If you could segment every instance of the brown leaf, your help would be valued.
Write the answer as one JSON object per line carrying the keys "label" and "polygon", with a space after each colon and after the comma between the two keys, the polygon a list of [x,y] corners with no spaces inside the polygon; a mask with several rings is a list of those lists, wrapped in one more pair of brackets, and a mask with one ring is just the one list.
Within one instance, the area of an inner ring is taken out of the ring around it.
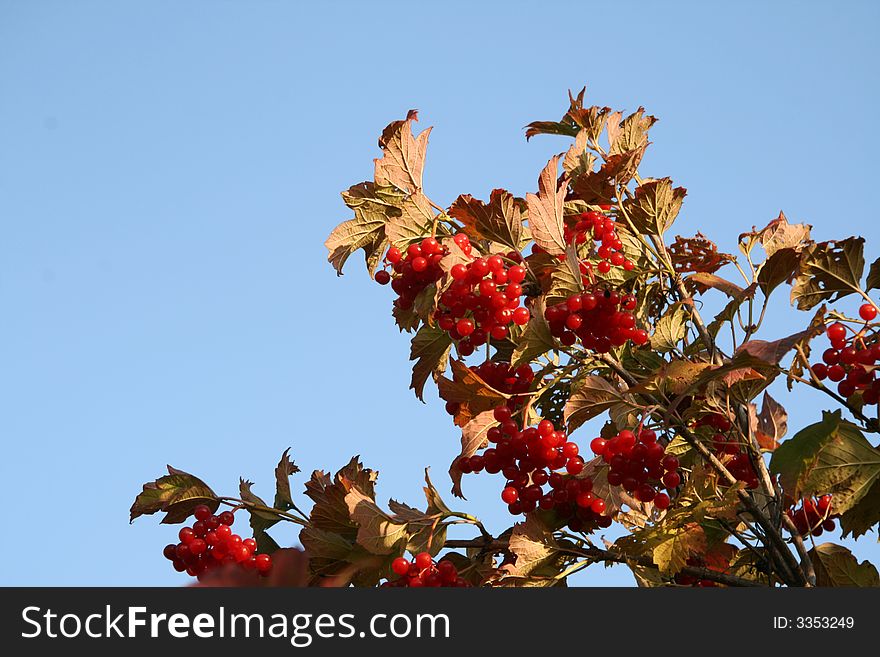
{"label": "brown leaf", "polygon": [[283,510],[287,510],[293,506],[289,480],[290,476],[301,471],[289,456],[290,447],[282,453],[280,461],[275,470],[276,488],[276,493],[274,503],[275,508]]}
{"label": "brown leaf", "polygon": [[579,176],[588,174],[592,171],[596,161],[596,156],[587,149],[587,144],[588,134],[587,130],[583,129],[578,132],[574,144],[567,150],[563,160],[563,169],[569,178],[575,178]]}
{"label": "brown leaf", "polygon": [[791,302],[801,310],[808,310],[824,301],[834,301],[852,293],[858,292],[865,264],[863,255],[864,237],[851,237],[843,240],[818,243],[805,248],[801,255],[800,270],[795,279],[791,294]]}
{"label": "brown leaf", "polygon": [[658,119],[650,115],[644,117],[644,107],[639,107],[637,111],[627,117],[617,125],[609,121],[607,128],[610,147],[609,153],[613,155],[627,152],[646,146],[648,138],[648,131]]}
{"label": "brown leaf", "polygon": [[452,380],[442,376],[438,380],[439,395],[444,401],[459,403],[459,410],[455,417],[455,425],[462,427],[479,414],[497,407],[505,403],[509,396],[494,389],[481,378],[462,361],[453,359],[451,363]]}
{"label": "brown leaf", "polygon": [[713,273],[733,260],[730,255],[718,252],[717,245],[698,232],[696,236],[689,238],[677,236],[675,240],[669,247],[670,256],[675,270],[681,273],[696,272]]}
{"label": "brown leaf", "polygon": [[636,230],[644,234],[653,234],[662,235],[673,223],[679,212],[687,192],[685,188],[681,187],[673,188],[670,177],[657,180],[645,180],[637,187],[633,198],[628,198],[624,201],[623,205]]}
{"label": "brown leaf", "polygon": [[812,226],[805,224],[790,224],[781,210],[778,217],[769,223],[761,233],[760,240],[769,258],[780,249],[787,249],[791,248],[799,251],[810,242],[810,234]]}
{"label": "brown leaf", "polygon": [[569,90],[570,107],[560,121],[538,121],[530,123],[526,128],[526,136],[527,140],[538,134],[550,134],[575,137],[579,130],[583,130],[595,140],[599,138],[611,108],[606,107],[600,108],[596,106],[584,108],[583,103],[585,91],[585,86],[575,98]]}
{"label": "brown leaf", "polygon": [[809,555],[814,565],[817,579],[816,586],[829,587],[880,587],[880,576],[875,566],[868,561],[859,562],[849,549],[842,546],[830,543],[823,543],[810,550]]}
{"label": "brown leaf", "polygon": [[747,354],[760,360],[770,365],[778,365],[788,352],[804,340],[818,335],[818,327],[802,331],[778,340],[770,342],[762,340],[751,340],[741,345],[737,350],[736,354]]}
{"label": "brown leaf", "polygon": [[529,216],[528,223],[535,243],[550,254],[561,254],[565,252],[566,243],[563,236],[564,226],[563,214],[566,191],[565,185],[557,185],[558,156],[553,156],[543,170],[538,180],[539,190],[537,194],[528,193],[526,197]]}
{"label": "brown leaf", "polygon": [[694,288],[697,292],[702,293],[711,288],[720,290],[730,297],[737,297],[743,293],[744,289],[732,282],[713,274],[702,272],[698,272],[693,274],[685,279],[685,284]]}
{"label": "brown leaf", "polygon": [[420,190],[400,201],[398,214],[390,216],[385,225],[385,235],[390,243],[403,251],[411,244],[420,241],[431,234],[435,215],[428,199]]}
{"label": "brown leaf", "polygon": [[159,512],[165,512],[165,516],[161,522],[165,524],[183,523],[192,513],[195,507],[202,504],[206,505],[214,511],[219,507],[219,500],[214,492],[198,477],[174,468],[167,465],[169,474],[143,485],[143,490],[136,498],[130,510],[130,521],[142,515],[149,515]]}
{"label": "brown leaf", "polygon": [[610,409],[613,405],[623,400],[623,395],[603,377],[594,375],[584,377],[578,381],[577,387],[573,392],[565,406],[564,417],[569,432],[572,432],[587,421]]}
{"label": "brown leaf", "polygon": [[348,464],[331,477],[322,471],[316,470],[305,485],[305,493],[314,503],[310,515],[310,522],[316,529],[342,536],[349,536],[353,541],[358,527],[350,519],[349,511],[344,499],[352,484],[367,494],[374,496],[374,484],[378,474],[374,470],[365,469],[357,457],[353,457]]}
{"label": "brown leaf", "polygon": [[417,118],[411,111],[406,120],[393,122],[386,127],[379,139],[379,145],[383,152],[383,156],[375,160],[375,180],[377,185],[395,187],[409,194],[422,190],[422,179],[428,139],[431,131],[430,127],[414,137],[412,131],[412,122]]}
{"label": "brown leaf", "polygon": [[643,157],[648,144],[646,143],[634,150],[607,156],[604,163],[598,171],[593,171],[577,176],[572,182],[573,197],[589,204],[613,204],[616,197],[617,191],[617,185],[626,185],[634,176]]}
{"label": "brown leaf", "polygon": [[449,469],[449,475],[453,482],[452,493],[457,497],[464,498],[461,486],[462,473],[457,465],[460,460],[472,456],[480,449],[489,444],[486,435],[488,429],[499,424],[495,419],[492,411],[487,410],[473,418],[462,430],[460,454],[453,461]]}
{"label": "brown leaf", "polygon": [[423,325],[412,339],[410,356],[410,360],[415,360],[410,388],[414,391],[418,399],[423,402],[424,386],[429,376],[433,376],[436,380],[446,369],[452,342],[448,334],[437,327]]}
{"label": "brown leaf", "polygon": [[385,225],[392,218],[400,215],[401,194],[392,188],[378,186],[371,182],[365,182],[353,186],[341,195],[346,205],[354,211],[355,218],[339,224],[331,233],[324,244],[328,251],[328,260],[340,276],[347,259],[357,250],[363,249],[368,270],[372,276],[387,245],[385,234]]}
{"label": "brown leaf", "polygon": [[779,446],[779,442],[786,435],[788,414],[782,406],[765,391],[761,410],[757,417],[757,425],[755,436],[762,451],[773,451]]}
{"label": "brown leaf", "polygon": [[496,189],[491,192],[489,204],[487,204],[468,195],[460,195],[447,210],[450,216],[459,220],[464,226],[467,233],[473,237],[482,238],[505,245],[517,251],[521,250],[527,240],[523,224],[523,213],[526,208],[526,202],[502,189]]}
{"label": "brown leaf", "polygon": [[540,569],[555,557],[558,551],[558,545],[550,531],[535,516],[531,515],[526,518],[525,522],[515,524],[509,540],[509,550],[516,558],[514,563],[504,566],[507,575],[513,577],[527,577]]}

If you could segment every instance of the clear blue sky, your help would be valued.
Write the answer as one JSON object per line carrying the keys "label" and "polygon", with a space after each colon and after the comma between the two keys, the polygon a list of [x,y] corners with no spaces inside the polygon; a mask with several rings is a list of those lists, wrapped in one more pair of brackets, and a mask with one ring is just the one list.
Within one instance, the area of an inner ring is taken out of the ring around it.
{"label": "clear blue sky", "polygon": [[[549,156],[567,146],[561,138],[523,139],[521,127],[534,119],[557,119],[566,107],[566,89],[588,85],[588,100],[631,111],[641,104],[659,118],[643,172],[670,176],[690,190],[677,232],[705,231],[731,250],[739,231],[766,223],[782,208],[792,220],[811,222],[820,240],[862,233],[870,259],[880,254],[875,197],[877,77],[877,2],[638,2],[358,3],[236,2],[1,2],[0,7],[0,429],[3,502],[0,584],[175,584],[184,581],[160,555],[176,530],[146,517],[128,526],[128,508],[141,483],[160,475],[166,463],[200,474],[219,491],[235,491],[239,474],[257,481],[256,491],[270,495],[274,463],[288,445],[303,470],[335,469],[356,453],[381,472],[379,494],[421,504],[421,468],[430,465],[439,488],[448,491],[447,467],[459,438],[433,393],[424,406],[409,391],[408,341],[391,324],[389,291],[363,277],[358,255],[340,280],[326,263],[322,243],[332,226],[349,216],[338,191],[370,177],[378,133],[387,123],[418,107],[422,125],[434,125],[425,176],[428,195],[443,205],[465,191],[484,198],[497,185],[524,196]],[[464,481],[470,500],[459,507],[481,516],[495,531],[505,527],[496,478],[481,476]],[[820,399],[781,395],[795,427],[818,419]],[[627,571],[596,566],[579,583],[631,584]],[[874,534],[859,541],[858,554],[880,560]],[[763,337],[800,327],[784,312]]]}

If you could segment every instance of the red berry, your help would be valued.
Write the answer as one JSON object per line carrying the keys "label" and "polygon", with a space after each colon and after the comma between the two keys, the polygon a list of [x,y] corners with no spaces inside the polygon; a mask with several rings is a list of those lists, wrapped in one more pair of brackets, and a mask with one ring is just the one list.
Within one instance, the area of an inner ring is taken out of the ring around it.
{"label": "red berry", "polygon": [[509,486],[503,489],[501,494],[501,498],[506,504],[510,505],[516,502],[519,498],[519,493],[516,488]]}
{"label": "red berry", "polygon": [[212,513],[209,507],[203,504],[197,505],[194,510],[194,516],[197,521],[204,521],[208,519],[212,514]]}
{"label": "red berry", "polygon": [[266,554],[259,554],[255,556],[255,563],[257,570],[261,573],[267,573],[271,569],[272,565],[272,560],[270,555]]}
{"label": "red berry", "polygon": [[384,270],[381,270],[375,273],[375,281],[381,285],[387,285],[391,280],[390,273]]}
{"label": "red berry", "polygon": [[859,309],[859,314],[861,318],[867,322],[871,321],[876,318],[877,314],[877,309],[873,304],[867,303],[862,305]]}
{"label": "red berry", "polygon": [[654,505],[657,509],[664,510],[668,508],[670,504],[670,499],[668,495],[663,492],[658,492],[653,501]]}
{"label": "red berry", "polygon": [[465,337],[470,335],[474,332],[475,328],[474,322],[468,318],[462,318],[457,322],[456,327],[457,332],[462,336]]}
{"label": "red berry", "polygon": [[827,327],[826,331],[827,337],[831,340],[841,340],[845,338],[846,334],[846,329],[844,325],[840,323],[834,323]]}
{"label": "red berry", "polygon": [[430,568],[433,564],[433,560],[431,556],[428,552],[421,552],[416,555],[414,562],[419,570],[424,570]]}
{"label": "red berry", "polygon": [[225,525],[230,526],[234,524],[234,513],[230,511],[225,511],[219,514],[218,518],[221,524]]}

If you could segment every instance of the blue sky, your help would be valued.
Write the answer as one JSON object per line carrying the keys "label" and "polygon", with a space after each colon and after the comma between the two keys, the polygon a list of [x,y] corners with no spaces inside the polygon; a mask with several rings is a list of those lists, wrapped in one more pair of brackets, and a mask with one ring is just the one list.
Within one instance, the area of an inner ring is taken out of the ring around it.
{"label": "blue sky", "polygon": [[[538,171],[568,144],[560,138],[523,139],[522,126],[534,119],[557,119],[566,108],[566,90],[587,84],[589,101],[631,111],[642,105],[658,118],[643,173],[671,177],[690,191],[674,233],[704,231],[730,251],[738,233],[785,211],[791,220],[812,223],[817,239],[864,235],[870,260],[880,254],[872,185],[878,138],[871,116],[878,104],[876,3],[518,2],[488,3],[106,2],[0,2],[0,7],[0,434],[5,451],[0,467],[5,497],[0,582],[7,585],[174,584],[184,581],[160,555],[176,530],[147,518],[128,525],[127,511],[142,482],[160,475],[166,463],[200,474],[218,491],[234,492],[240,475],[257,481],[256,491],[270,495],[274,463],[288,445],[303,470],[339,468],[354,453],[380,472],[380,495],[420,504],[422,467],[431,466],[437,486],[448,491],[447,468],[459,439],[433,392],[424,406],[409,391],[408,341],[391,323],[389,291],[368,281],[357,256],[339,280],[325,261],[324,238],[336,223],[349,217],[338,192],[371,176],[377,136],[387,123],[418,107],[422,125],[434,125],[426,170],[426,191],[443,205],[462,192],[482,197],[499,185],[521,195],[535,190]],[[499,530],[507,526],[494,477],[466,478],[469,502],[457,505]],[[781,396],[795,428],[817,420],[823,400],[804,394]],[[631,584],[627,571],[596,566],[578,579],[579,584]],[[779,337],[807,321],[781,305],[763,337]],[[879,560],[873,534],[858,541],[857,554]],[[26,545],[29,567],[14,567]],[[291,543],[293,530],[275,536]]]}

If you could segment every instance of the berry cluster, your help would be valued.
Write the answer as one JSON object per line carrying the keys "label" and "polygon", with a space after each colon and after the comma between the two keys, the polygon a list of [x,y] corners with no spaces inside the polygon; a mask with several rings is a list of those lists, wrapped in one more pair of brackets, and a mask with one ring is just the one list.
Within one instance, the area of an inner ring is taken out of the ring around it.
{"label": "berry cluster", "polygon": [[[527,392],[531,386],[535,376],[531,366],[527,363],[511,370],[508,362],[502,361],[487,361],[472,369],[483,381],[496,390],[506,394],[515,395]],[[446,411],[453,416],[459,412],[460,406],[459,402],[446,402]],[[514,411],[525,402],[522,398],[514,397],[507,401],[509,408]]]}
{"label": "berry cluster", "polygon": [[[557,429],[550,420],[542,420],[537,426],[520,429],[508,405],[494,408],[494,419],[501,424],[487,430],[487,440],[494,445],[480,454],[458,460],[456,464],[461,473],[478,473],[484,470],[492,475],[501,472],[507,481],[501,495],[511,514],[516,515],[533,511],[539,507],[546,510],[557,509],[566,517],[573,509],[571,504],[582,509],[580,524],[610,525],[611,518],[602,516],[606,506],[605,501],[592,494],[592,480],[588,477],[576,478],[583,470],[585,465],[576,443],[568,441],[565,432]],[[550,490],[545,491],[544,485],[549,485]],[[557,471],[564,469],[566,474]]]}
{"label": "berry cluster", "polygon": [[[848,337],[847,326],[838,322],[827,326],[826,334],[831,343],[831,347],[823,352],[822,361],[811,366],[812,373],[821,381],[827,379],[837,384],[837,391],[843,397],[848,398],[861,390],[863,403],[876,406],[880,400],[880,379],[877,379],[874,368],[880,359],[880,342],[867,343],[865,329]],[[872,304],[864,304],[860,309],[860,316],[867,322],[873,320],[878,312]]]}
{"label": "berry cluster", "polygon": [[395,307],[405,310],[411,308],[418,294],[428,286],[441,278],[444,273],[439,263],[448,250],[433,237],[429,237],[416,244],[411,244],[404,253],[392,245],[388,250],[384,258],[397,276],[393,277],[386,269],[376,273],[375,280],[382,285],[391,283],[392,290],[399,296],[394,302]]}
{"label": "berry cluster", "polygon": [[636,328],[636,319],[632,312],[636,307],[636,298],[632,295],[621,295],[612,290],[597,290],[572,296],[566,302],[549,307],[545,311],[545,317],[548,322],[551,334],[559,339],[563,345],[570,346],[580,339],[584,347],[599,353],[606,353],[614,347],[621,346],[630,340],[636,345],[644,345],[648,340],[648,334],[645,330]]}
{"label": "berry cluster", "polygon": [[175,570],[200,578],[209,571],[225,564],[237,564],[246,569],[255,571],[264,576],[268,575],[272,567],[272,559],[269,554],[256,554],[257,547],[254,538],[243,539],[238,535],[232,533],[231,527],[234,522],[234,513],[226,510],[218,515],[212,514],[210,508],[204,505],[199,505],[194,510],[195,521],[191,527],[183,527],[179,532],[179,543],[167,545],[163,551],[164,556],[171,561]]}
{"label": "berry cluster", "polygon": [[[466,264],[460,263],[453,265],[449,273],[453,283],[441,294],[434,318],[439,328],[447,332],[453,340],[458,341],[458,351],[463,356],[467,356],[491,339],[502,340],[508,336],[511,323],[522,326],[529,322],[530,311],[521,305],[523,294],[522,284],[526,277],[526,269],[519,263],[523,260],[518,252],[512,251],[503,256],[499,254],[477,258]],[[467,235],[460,233],[453,238],[466,254],[471,253]]]}
{"label": "berry cluster", "polygon": [[731,429],[732,424],[729,418],[719,413],[709,413],[698,420],[692,425],[694,428],[707,427],[715,431],[711,441],[711,450],[720,458],[726,456],[731,458],[724,459],[726,468],[738,480],[745,483],[748,489],[755,489],[759,486],[758,476],[751,459],[738,440],[726,434]]}
{"label": "berry cluster", "polygon": [[662,486],[671,492],[679,486],[681,479],[679,472],[679,460],[673,455],[666,455],[664,446],[658,442],[656,432],[650,429],[642,429],[637,434],[629,430],[623,430],[609,439],[598,437],[591,442],[591,449],[609,465],[607,480],[610,486],[621,486],[638,500],[645,503],[652,502],[659,509],[667,509],[670,504],[670,495],[657,489]]}
{"label": "berry cluster", "polygon": [[382,587],[470,587],[471,584],[459,576],[455,566],[450,560],[443,560],[436,564],[428,552],[420,552],[411,562],[403,557],[399,557],[394,560],[391,567],[393,572],[399,578],[394,580],[390,579],[382,584]]}
{"label": "berry cluster", "polygon": [[591,237],[596,242],[601,244],[596,251],[599,261],[596,269],[601,273],[608,273],[613,266],[621,267],[628,272],[634,268],[634,264],[622,254],[622,244],[615,230],[615,223],[613,219],[595,211],[588,211],[577,216],[577,222],[572,226],[566,226],[564,230],[564,240],[570,244],[583,244]]}
{"label": "berry cluster", "polygon": [[805,499],[801,501],[801,507],[796,509],[792,507],[786,510],[786,514],[791,518],[799,534],[803,536],[810,534],[814,536],[819,536],[825,531],[833,531],[836,527],[834,519],[840,515],[832,513],[832,495],[824,495],[816,499]]}

